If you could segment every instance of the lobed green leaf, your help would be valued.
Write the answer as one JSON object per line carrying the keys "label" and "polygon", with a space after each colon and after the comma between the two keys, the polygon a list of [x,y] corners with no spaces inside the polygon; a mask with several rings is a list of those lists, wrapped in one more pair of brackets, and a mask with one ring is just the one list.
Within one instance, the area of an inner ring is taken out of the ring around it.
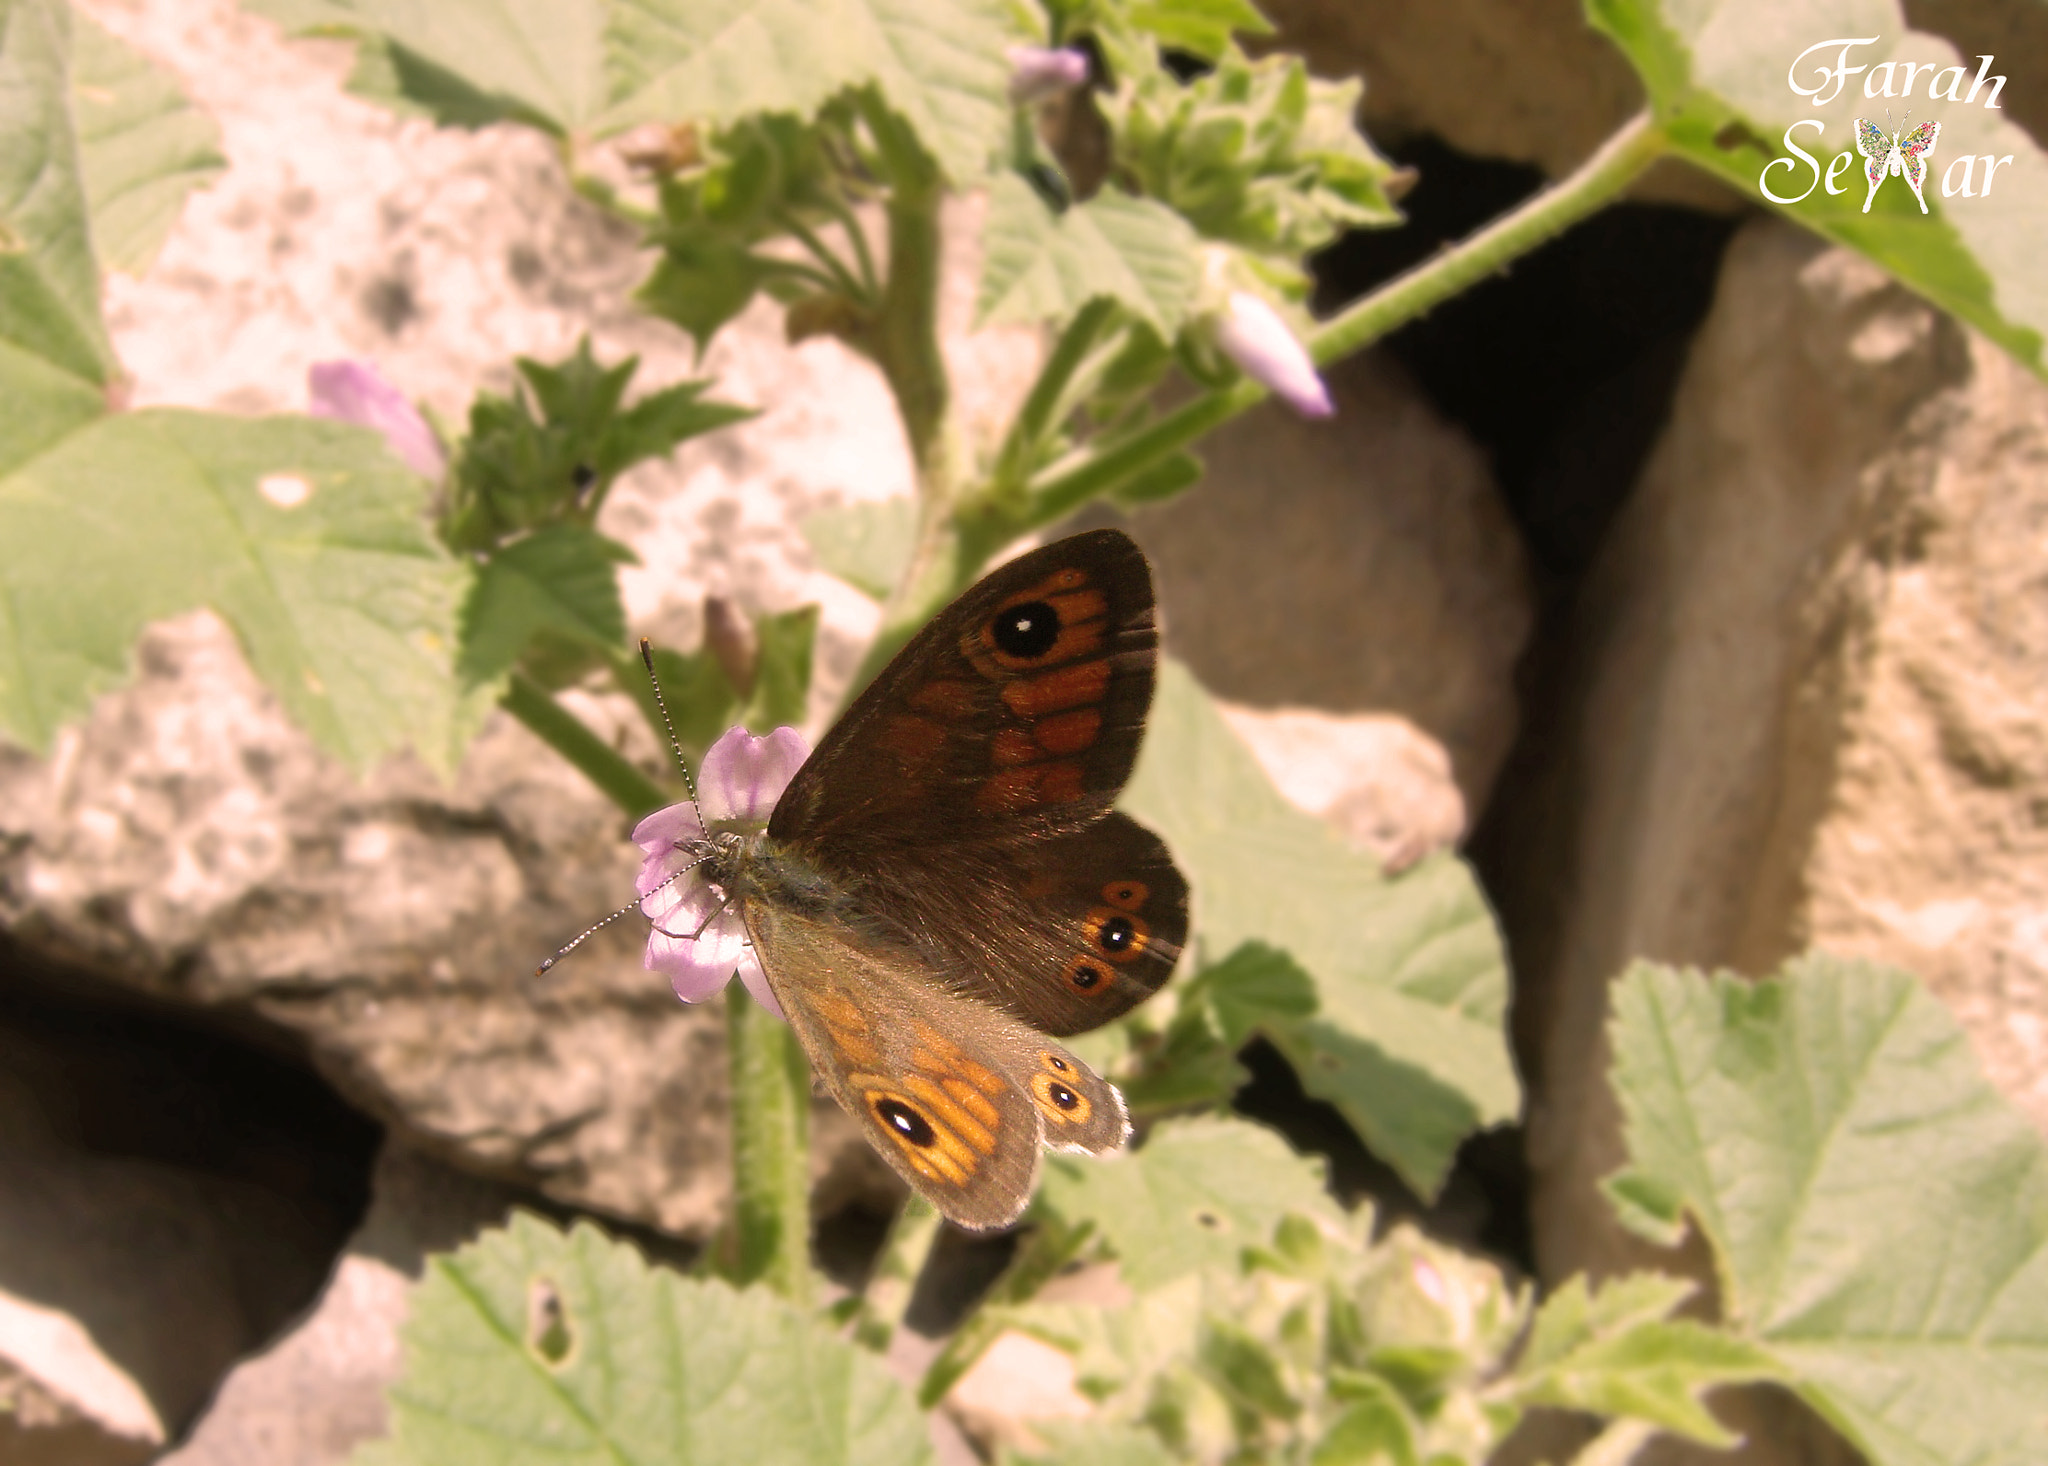
{"label": "lobed green leaf", "polygon": [[0,430],[0,442],[17,452],[50,439],[51,418],[76,421],[86,388],[106,387],[119,372],[99,312],[99,281],[78,142],[73,129],[70,70],[73,45],[70,8],[59,0],[6,0],[0,7],[0,387],[11,401],[18,385],[28,389],[38,422]]}
{"label": "lobed green leaf", "polygon": [[[2048,233],[2048,155],[2004,112],[1974,102],[1865,96],[1872,71],[1849,77],[1839,96],[1822,105],[1792,91],[1787,74],[1800,53],[1829,37],[1876,37],[1877,44],[1856,49],[1851,62],[1874,68],[1891,59],[1944,67],[1962,62],[1946,40],[1912,30],[1894,0],[1860,0],[1846,8],[1833,0],[1735,0],[1693,6],[1657,0],[1586,0],[1587,18],[1616,42],[1642,77],[1661,126],[1678,153],[1730,183],[1743,197],[1768,203],[1790,220],[1868,256],[1940,307],[1974,326],[2038,373],[2048,374],[2042,339],[2048,332],[2048,273],[2039,268],[2038,241]],[[1852,131],[1858,114],[1883,122],[1887,105],[1942,124],[1924,190],[1928,212],[1923,215],[1903,179],[1887,180],[1865,214],[1867,188]],[[1950,198],[1943,193],[1945,170],[1964,154],[2010,158],[1987,196]],[[1833,193],[1823,179],[1801,198],[1811,176],[1784,144],[1791,123],[1818,117],[1825,131],[1805,128],[1790,136],[1824,168],[1844,150],[1853,160]],[[1789,161],[1771,173],[1773,200],[1761,191],[1765,168],[1781,158]]]}
{"label": "lobed green leaf", "polygon": [[74,16],[71,70],[74,119],[95,247],[104,266],[137,274],[146,269],[176,220],[187,196],[223,171],[227,163],[217,150],[218,130],[209,118],[192,105],[176,82],[158,66],[78,11]]}
{"label": "lobed green leaf", "polygon": [[924,1419],[881,1362],[765,1289],[738,1290],[648,1266],[634,1250],[581,1221],[567,1233],[521,1212],[509,1224],[454,1253],[435,1258],[414,1296],[404,1332],[404,1374],[389,1393],[392,1435],[352,1458],[361,1466],[521,1466],[525,1464],[660,1462],[683,1466],[913,1466],[933,1459]]}
{"label": "lobed green leaf", "polygon": [[1631,1163],[1616,1183],[1657,1210],[1682,1209],[1712,1244],[1721,1276],[1721,1306],[1730,1326],[1794,1372],[1800,1392],[1880,1466],[2013,1465],[2038,1459],[2048,1438],[2048,1144],[1984,1079],[1957,1021],[1906,972],[1814,955],[1759,983],[1638,964],[1614,988],[1611,1033]]}
{"label": "lobed green leaf", "polygon": [[[1306,1089],[1337,1104],[1362,1137],[1422,1195],[1436,1191],[1463,1136],[1515,1114],[1519,1096],[1503,1030],[1507,977],[1499,935],[1468,868],[1451,855],[1436,855],[1389,881],[1370,858],[1346,848],[1322,823],[1286,805],[1185,669],[1163,663],[1145,745],[1122,804],[1166,839],[1194,887],[1200,949],[1209,961],[1253,947],[1241,960],[1262,968],[1257,974],[1235,973],[1218,988],[1244,981],[1286,988],[1292,996],[1241,1021],[1273,1036],[1294,1063]],[[1299,979],[1271,972],[1260,950],[1298,969]]]}
{"label": "lobed green leaf", "polygon": [[605,42],[616,93],[625,99],[604,119],[609,128],[646,120],[692,120],[720,128],[759,112],[811,117],[830,99],[848,89],[872,84],[957,185],[978,181],[1008,136],[1011,114],[1005,46],[1031,38],[1019,28],[1016,9],[997,0],[615,0]]}
{"label": "lobed green leaf", "polygon": [[1160,203],[1107,189],[1086,202],[1056,214],[1021,177],[1004,172],[991,183],[983,268],[977,303],[977,324],[1065,320],[1094,298],[1110,298],[1167,340],[1176,336],[1192,303],[1200,276],[1194,232],[1182,218]]}
{"label": "lobed green leaf", "polygon": [[423,114],[443,125],[475,128],[511,120],[565,137],[586,131],[611,101],[604,66],[605,0],[438,0],[426,5],[407,0],[245,0],[249,8],[278,22],[288,33],[347,36],[361,42],[350,89],[393,110]]}
{"label": "lobed green leaf", "polygon": [[468,576],[427,534],[421,516],[426,487],[372,431],[308,418],[234,419],[176,410],[152,410],[101,418],[0,479],[0,544],[38,548],[0,559],[0,730],[32,748],[45,749],[60,724],[84,713],[91,697],[126,676],[133,640],[146,623],[197,606],[211,607],[233,628],[253,668],[323,746],[360,768],[407,744],[439,768],[450,768],[487,705],[489,689],[461,692],[454,677],[456,613]]}

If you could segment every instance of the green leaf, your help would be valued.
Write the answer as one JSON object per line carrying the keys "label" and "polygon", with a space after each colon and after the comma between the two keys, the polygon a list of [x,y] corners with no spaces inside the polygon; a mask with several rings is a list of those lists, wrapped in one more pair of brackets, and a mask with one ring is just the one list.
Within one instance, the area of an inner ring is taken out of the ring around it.
{"label": "green leaf", "polygon": [[1220,1117],[1160,1123],[1136,1151],[1106,1160],[1060,1155],[1049,1156],[1036,1206],[1070,1226],[1091,1222],[1121,1261],[1123,1276],[1132,1288],[1145,1291],[1207,1266],[1232,1266],[1243,1247],[1268,1240],[1280,1218],[1291,1212],[1334,1218],[1336,1210],[1325,1189],[1321,1163],[1298,1156],[1273,1132],[1247,1122]]}
{"label": "green leaf", "polygon": [[1739,1337],[1698,1322],[1669,1316],[1693,1291],[1691,1283],[1662,1274],[1641,1273],[1611,1280],[1594,1294],[1581,1276],[1567,1281],[1540,1308],[1524,1352],[1515,1369],[1512,1394],[1521,1404],[1583,1410],[1612,1418],[1642,1420],[1670,1432],[1717,1447],[1732,1446],[1738,1439],[1707,1412],[1701,1399],[1706,1391],[1726,1384],[1786,1379],[1787,1372],[1768,1352]]}
{"label": "green leaf", "polygon": [[[1940,307],[1973,325],[2038,373],[2048,374],[2041,347],[2048,328],[2048,276],[2039,267],[2039,241],[2048,234],[2048,157],[2002,109],[1926,95],[1939,78],[1922,69],[1919,100],[1894,99],[1891,105],[1942,125],[1924,191],[1929,212],[1923,215],[1903,179],[1888,180],[1864,214],[1867,189],[1852,133],[1857,114],[1881,121],[1886,98],[1863,95],[1874,71],[1854,75],[1826,104],[1791,90],[1787,73],[1800,53],[1829,37],[1877,37],[1877,44],[1854,49],[1850,62],[1875,69],[1890,59],[1944,67],[1961,62],[1945,39],[1909,30],[1901,8],[1888,0],[1860,0],[1847,11],[1835,0],[1727,0],[1710,6],[1665,4],[1656,0],[1587,0],[1588,19],[1618,44],[1642,77],[1664,131],[1680,154],[1808,229],[1863,253]],[[1987,197],[1944,197],[1941,182],[1952,161],[1966,154],[2007,157]],[[1818,117],[1825,131],[1803,128],[1790,135],[1824,169],[1844,150],[1852,160],[1835,193],[1784,144],[1791,123]],[[1779,203],[1760,191],[1766,166],[1783,159],[1769,177]],[[1809,69],[1835,60],[1833,49],[1805,59]],[[1964,69],[1962,92],[1976,73],[1973,65]]]}
{"label": "green leaf", "polygon": [[1638,964],[1613,989],[1613,1080],[1625,1114],[1632,1194],[1678,1198],[1714,1248],[1729,1327],[1791,1368],[1801,1393],[1880,1466],[2014,1466],[2039,1460],[2048,1437],[2048,1143],[1983,1079],[1967,1038],[1949,1012],[1906,972],[1815,956],[1794,961],[1780,977],[1753,983]]}
{"label": "green leaf", "polygon": [[803,521],[800,529],[822,568],[880,601],[892,594],[914,547],[917,524],[917,504],[913,498],[898,498],[876,502],[850,505],[813,514]]}
{"label": "green leaf", "polygon": [[104,266],[139,274],[146,269],[176,220],[186,197],[224,170],[227,163],[217,150],[218,131],[212,121],[191,104],[172,77],[79,11],[75,12],[71,74],[74,120],[95,245]]}
{"label": "green leaf", "polygon": [[809,116],[845,89],[873,84],[954,182],[965,185],[976,181],[1008,137],[1012,108],[1007,95],[1006,45],[1030,38],[1018,27],[1015,11],[1001,0],[615,0],[607,39],[609,62],[624,101],[607,116],[607,127],[623,127],[639,121],[688,119],[719,127],[760,112]]}
{"label": "green leaf", "polygon": [[1249,0],[1136,0],[1126,11],[1130,23],[1158,38],[1164,45],[1215,62],[1229,47],[1233,34],[1270,35],[1274,27]]}
{"label": "green leaf", "polygon": [[1185,84],[1151,60],[1149,45],[1133,48],[1114,96],[1104,104],[1114,129],[1116,163],[1144,194],[1177,210],[1205,238],[1236,243],[1290,274],[1300,270],[1302,256],[1326,245],[1347,229],[1391,226],[1401,219],[1384,189],[1396,170],[1359,133],[1354,120],[1362,83],[1315,81],[1299,57],[1276,55],[1251,62],[1233,44],[1221,50],[1213,70]]}
{"label": "green leaf", "polygon": [[1055,214],[1022,177],[1005,172],[991,183],[983,269],[977,302],[977,324],[1065,320],[1094,298],[1111,298],[1168,340],[1177,333],[1192,302],[1199,277],[1194,234],[1185,221],[1164,205],[1107,188],[1083,204]]}
{"label": "green leaf", "polygon": [[475,128],[510,119],[563,136],[584,132],[610,101],[604,68],[603,30],[607,8],[601,0],[435,0],[431,5],[404,0],[247,0],[247,7],[278,22],[290,34],[342,35],[363,41],[350,89],[394,110],[422,113],[445,125]]}
{"label": "green leaf", "polygon": [[482,565],[463,611],[460,672],[470,683],[489,681],[510,670],[539,632],[609,651],[623,643],[627,631],[614,566],[636,561],[630,549],[579,525],[556,525],[540,530],[501,549]]}
{"label": "green leaf", "polygon": [[78,145],[73,132],[70,83],[71,11],[59,0],[0,0],[0,389],[12,418],[17,387],[29,388],[34,420],[0,429],[0,443],[16,452],[51,441],[56,421],[72,425],[82,416],[83,390],[109,385],[119,371],[100,316],[98,270],[93,250]]}
{"label": "green leaf", "polygon": [[1450,854],[1430,857],[1391,881],[1316,820],[1285,803],[1185,669],[1163,663],[1147,739],[1121,805],[1165,838],[1194,887],[1201,950],[1212,957],[1256,943],[1285,956],[1312,982],[1315,1013],[1271,1028],[1310,1092],[1331,1099],[1366,1141],[1422,1195],[1434,1193],[1465,1133],[1512,1117],[1520,1102],[1503,1029],[1507,977],[1499,935],[1468,868]]}
{"label": "green leaf", "polygon": [[1032,1422],[1032,1433],[1044,1443],[1045,1451],[1022,1454],[1007,1448],[1000,1460],[1020,1466],[1063,1466],[1084,1462],[1091,1466],[1177,1466],[1183,1458],[1174,1453],[1153,1434],[1126,1426],[1099,1422],[1052,1419]]}
{"label": "green leaf", "polygon": [[651,393],[629,409],[621,406],[640,359],[635,355],[607,368],[595,362],[585,337],[572,355],[555,365],[517,358],[521,389],[508,398],[481,391],[471,405],[468,436],[460,446],[449,481],[443,538],[464,552],[488,552],[507,539],[547,525],[566,522],[587,526],[595,519],[615,479],[639,461],[667,456],[679,442],[753,415],[751,409],[701,399],[708,381],[688,381]]}
{"label": "green leaf", "polygon": [[933,1459],[924,1419],[881,1362],[765,1289],[735,1290],[648,1266],[634,1250],[581,1221],[566,1234],[530,1214],[517,1213],[508,1225],[451,1254],[434,1258],[414,1295],[404,1332],[405,1372],[389,1392],[392,1435],[368,1457],[383,1466],[560,1466],[564,1463],[662,1462],[690,1466],[918,1466]]}
{"label": "green leaf", "polygon": [[420,518],[426,487],[369,429],[305,418],[231,419],[175,410],[149,410],[100,419],[0,479],[0,609],[0,734],[44,750],[60,724],[84,713],[92,697],[126,677],[133,640],[147,622],[203,605],[218,611],[236,633],[253,669],[323,746],[360,768],[407,743],[437,767],[450,768],[489,701],[489,688],[461,695],[454,676],[456,610],[468,576],[428,535]]}
{"label": "green leaf", "polygon": [[754,255],[746,245],[729,239],[689,237],[671,240],[648,277],[636,290],[634,299],[652,314],[670,321],[690,335],[701,354],[715,333],[744,310],[770,273],[770,267]]}
{"label": "green leaf", "polygon": [[755,686],[739,721],[755,734],[765,734],[780,726],[802,724],[807,710],[813,652],[820,611],[816,605],[808,605],[790,612],[759,616],[754,621],[758,652]]}

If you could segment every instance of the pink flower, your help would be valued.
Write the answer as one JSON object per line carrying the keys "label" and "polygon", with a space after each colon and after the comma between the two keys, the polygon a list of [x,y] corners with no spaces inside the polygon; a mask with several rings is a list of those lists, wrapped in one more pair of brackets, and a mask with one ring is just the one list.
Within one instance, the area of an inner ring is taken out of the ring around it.
{"label": "pink flower", "polygon": [[1088,80],[1089,64],[1087,55],[1078,49],[1018,45],[1007,48],[1005,56],[1011,67],[1009,94],[1014,103],[1024,104],[1045,100],[1082,85]]}
{"label": "pink flower", "polygon": [[1214,327],[1216,343],[1246,374],[1275,393],[1302,417],[1327,418],[1334,414],[1332,402],[1305,347],[1273,308],[1257,296],[1245,291],[1233,291]]}
{"label": "pink flower", "polygon": [[315,363],[309,371],[309,414],[377,429],[408,466],[426,478],[438,480],[445,470],[445,457],[436,436],[409,400],[368,364],[347,360]]}
{"label": "pink flower", "polygon": [[707,823],[720,832],[754,833],[764,828],[776,802],[810,752],[801,734],[787,726],[759,739],[735,726],[706,751],[698,777],[699,802],[673,804],[642,819],[631,836],[646,854],[635,887],[642,894],[641,910],[653,922],[644,957],[645,968],[666,973],[679,1000],[695,1003],[717,994],[737,970],[750,995],[779,1018],[783,1015],[746,933],[740,910],[706,877]]}

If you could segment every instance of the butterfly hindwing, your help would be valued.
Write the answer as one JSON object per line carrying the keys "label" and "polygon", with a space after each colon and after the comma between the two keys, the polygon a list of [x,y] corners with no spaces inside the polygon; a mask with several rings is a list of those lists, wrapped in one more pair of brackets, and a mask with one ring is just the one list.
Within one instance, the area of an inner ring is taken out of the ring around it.
{"label": "butterfly hindwing", "polygon": [[775,993],[824,1086],[856,1121],[885,1162],[956,1224],[974,1231],[1005,1227],[1020,1215],[1034,1188],[1042,1145],[1106,1154],[1122,1146],[1130,1126],[1118,1091],[1065,1049],[1005,1013],[950,991],[907,950],[861,938],[853,925],[800,914],[784,904],[755,900],[746,905],[747,927]]}

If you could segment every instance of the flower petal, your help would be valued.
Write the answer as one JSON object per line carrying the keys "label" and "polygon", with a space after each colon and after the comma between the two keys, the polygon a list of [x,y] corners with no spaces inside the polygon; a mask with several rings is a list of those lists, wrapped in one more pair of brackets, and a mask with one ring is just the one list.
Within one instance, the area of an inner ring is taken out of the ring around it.
{"label": "flower petal", "polygon": [[705,754],[698,782],[699,801],[707,821],[740,820],[765,823],[775,804],[810,752],[802,735],[792,728],[782,726],[766,737],[756,738],[737,726],[720,737]]}
{"label": "flower petal", "polygon": [[678,842],[705,838],[706,833],[695,806],[686,800],[660,809],[643,818],[634,828],[630,839],[649,855],[672,849]]}
{"label": "flower petal", "polygon": [[785,1013],[766,979],[765,971],[754,949],[750,945],[744,948],[737,966],[738,975],[749,993],[761,1006],[776,1018],[786,1020]]}
{"label": "flower petal", "polygon": [[1273,308],[1257,296],[1243,290],[1231,293],[1226,309],[1216,321],[1215,336],[1218,347],[1252,378],[1272,391],[1303,417],[1328,418],[1335,409],[1305,347]]}
{"label": "flower petal", "polygon": [[309,415],[354,423],[378,430],[408,466],[426,478],[438,480],[445,474],[445,456],[438,439],[408,398],[367,363],[343,360],[315,363],[309,370]]}
{"label": "flower petal", "polygon": [[[676,996],[684,1002],[700,1002],[714,995],[724,987],[744,959],[759,967],[746,943],[745,928],[735,911],[727,910],[692,937],[698,923],[680,920],[659,924],[650,931],[643,964],[647,969],[667,973]],[[680,907],[673,915],[683,915]]]}

